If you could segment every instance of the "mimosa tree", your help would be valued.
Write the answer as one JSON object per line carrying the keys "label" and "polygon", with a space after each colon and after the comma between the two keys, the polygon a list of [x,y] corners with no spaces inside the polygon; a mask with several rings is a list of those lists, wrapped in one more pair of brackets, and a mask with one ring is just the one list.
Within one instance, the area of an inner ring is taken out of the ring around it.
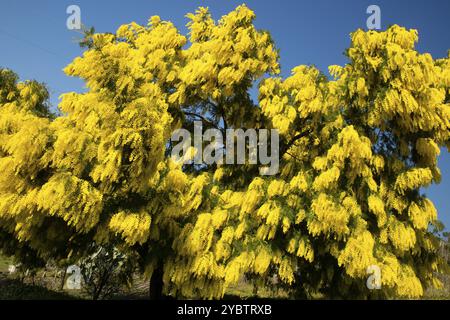
{"label": "mimosa tree", "polygon": [[[450,58],[435,60],[428,54],[420,54],[413,48],[418,39],[417,32],[394,26],[383,32],[357,30],[353,33],[346,66],[330,66],[331,79],[313,66],[297,66],[286,80],[279,77],[278,52],[268,32],[257,30],[253,24],[255,14],[244,5],[215,22],[205,7],[188,16],[189,37],[180,34],[174,25],[154,15],[146,26],[131,23],[110,34],[89,34],[83,43],[87,47],[82,57],[76,58],[65,70],[66,74],[82,78],[86,82],[87,92],[63,94],[59,108],[62,115],[54,116],[48,111],[45,88],[35,82],[17,83],[17,79],[10,71],[2,71],[0,85],[0,235],[1,244],[17,250],[25,247],[42,259],[76,259],[83,256],[91,244],[114,246],[126,254],[137,255],[140,268],[151,280],[152,297],[157,298],[164,294],[180,297],[219,298],[244,275],[256,283],[272,283],[274,275],[292,296],[303,298],[321,294],[327,297],[420,297],[426,286],[439,284],[435,275],[443,266],[437,254],[438,241],[428,228],[437,221],[437,213],[432,202],[422,192],[422,187],[441,181],[437,160],[441,147],[450,148]],[[171,160],[171,133],[183,127],[194,133],[193,121],[203,121],[203,129],[216,128],[224,132],[231,128],[277,129],[280,135],[280,170],[275,176],[259,176],[258,165],[198,165]],[[366,287],[367,269],[372,266],[381,269],[381,290],[370,290]],[[249,92],[257,84],[260,98],[255,102]]]}

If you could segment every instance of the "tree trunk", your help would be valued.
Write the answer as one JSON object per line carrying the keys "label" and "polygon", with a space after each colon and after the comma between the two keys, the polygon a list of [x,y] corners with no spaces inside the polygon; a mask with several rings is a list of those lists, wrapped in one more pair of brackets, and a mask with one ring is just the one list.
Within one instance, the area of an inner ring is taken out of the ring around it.
{"label": "tree trunk", "polygon": [[100,289],[94,289],[93,291],[92,300],[95,301],[99,300],[100,295],[101,291]]}
{"label": "tree trunk", "polygon": [[153,272],[150,280],[149,291],[149,296],[151,300],[162,300],[163,298],[163,293],[162,295],[163,287],[163,268],[162,263],[158,263],[157,267],[156,268]]}
{"label": "tree trunk", "polygon": [[63,291],[64,290],[65,280],[66,280],[67,268],[65,267],[64,266],[63,273],[60,284],[60,291]]}
{"label": "tree trunk", "polygon": [[258,297],[258,286],[255,282],[253,285],[253,297],[256,298]]}

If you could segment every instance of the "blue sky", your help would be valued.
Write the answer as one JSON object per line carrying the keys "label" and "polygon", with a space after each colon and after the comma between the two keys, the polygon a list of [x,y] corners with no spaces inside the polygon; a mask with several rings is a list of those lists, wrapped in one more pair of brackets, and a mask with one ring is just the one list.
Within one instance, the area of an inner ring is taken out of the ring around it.
{"label": "blue sky", "polygon": [[[172,21],[182,32],[186,34],[186,13],[193,12],[200,6],[209,6],[215,18],[219,18],[244,2],[256,13],[256,27],[270,31],[280,51],[283,76],[287,76],[294,66],[302,64],[314,64],[321,70],[326,72],[329,65],[338,64],[342,65],[347,61],[342,52],[349,46],[349,33],[359,28],[365,28],[367,19],[366,8],[372,4],[380,5],[382,29],[392,24],[418,29],[420,39],[417,47],[420,52],[428,52],[435,58],[444,57],[450,46],[450,0],[387,1],[345,0],[341,1],[323,0],[280,0],[276,1],[254,0],[250,1],[222,0],[209,1],[191,0],[102,0],[88,1],[44,0],[38,1],[0,0],[0,66],[9,68],[17,72],[22,79],[35,79],[46,83],[50,89],[52,106],[58,105],[58,98],[61,93],[82,90],[84,85],[80,80],[65,76],[61,69],[82,52],[75,41],[82,35],[66,29],[66,7],[75,4],[81,8],[82,23],[88,26],[94,26],[98,32],[113,32],[122,24],[134,21],[145,24],[150,16],[159,15],[162,19]],[[440,219],[450,228],[450,206],[447,199],[450,195],[450,154],[443,148],[439,163],[442,173],[442,181],[440,185],[430,187],[425,191],[438,208]]]}

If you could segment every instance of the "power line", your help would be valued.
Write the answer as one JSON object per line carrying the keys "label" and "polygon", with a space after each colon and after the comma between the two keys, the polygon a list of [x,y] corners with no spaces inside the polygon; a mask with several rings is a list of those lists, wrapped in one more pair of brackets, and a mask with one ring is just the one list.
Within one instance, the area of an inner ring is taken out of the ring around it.
{"label": "power line", "polygon": [[56,53],[33,42],[18,36],[12,34],[4,30],[0,29],[0,34],[3,34],[8,37],[20,42],[24,43],[28,45],[36,48],[51,55],[61,58],[61,56]]}

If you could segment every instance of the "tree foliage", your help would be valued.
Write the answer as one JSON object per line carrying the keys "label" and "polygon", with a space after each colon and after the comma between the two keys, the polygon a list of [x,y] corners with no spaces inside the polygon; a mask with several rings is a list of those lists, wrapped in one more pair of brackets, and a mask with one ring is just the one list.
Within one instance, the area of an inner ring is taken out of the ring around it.
{"label": "tree foliage", "polygon": [[[450,149],[450,57],[434,60],[429,54],[416,52],[417,32],[394,25],[383,32],[358,30],[352,33],[347,65],[330,67],[331,79],[313,66],[299,65],[286,80],[279,77],[278,51],[269,33],[255,29],[253,12],[243,5],[215,22],[205,7],[188,16],[189,37],[181,34],[174,25],[155,16],[144,26],[133,23],[122,26],[114,33],[89,33],[84,41],[86,51],[65,68],[66,74],[84,79],[87,92],[64,94],[59,105],[60,117],[49,113],[46,87],[34,81],[21,83],[11,71],[1,69],[0,83],[0,245],[20,252],[24,247],[42,259],[78,259],[86,255],[93,242],[100,246],[114,246],[126,254],[139,255],[139,267],[150,278],[157,273],[164,283],[164,293],[180,297],[219,298],[244,275],[260,283],[269,283],[274,275],[296,298],[322,294],[328,297],[420,297],[427,286],[439,286],[435,273],[443,266],[438,254],[439,240],[428,230],[437,220],[437,212],[432,202],[420,189],[441,179],[437,161],[441,146]],[[202,120],[205,128],[275,128],[281,133],[280,172],[272,177],[259,176],[257,166],[249,164],[234,166],[181,165],[170,158],[170,134],[181,127],[193,130],[193,120]],[[382,290],[372,291],[366,288],[367,268],[372,265],[380,266],[382,275]],[[259,91],[258,103],[253,101],[250,92],[256,84]]]}

